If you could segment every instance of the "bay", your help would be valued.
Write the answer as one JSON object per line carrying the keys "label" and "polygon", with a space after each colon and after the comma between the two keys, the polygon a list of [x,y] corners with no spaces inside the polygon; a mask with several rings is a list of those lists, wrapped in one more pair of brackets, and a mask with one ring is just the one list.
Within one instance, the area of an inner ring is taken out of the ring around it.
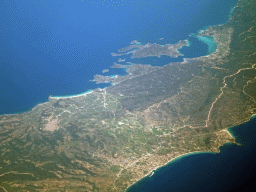
{"label": "bay", "polygon": [[[33,1],[3,0],[0,4],[1,9],[0,56],[0,114],[21,113],[29,110],[39,103],[46,102],[50,95],[55,96],[77,95],[96,88],[103,88],[111,84],[96,84],[90,81],[96,74],[111,75],[123,75],[127,74],[124,70],[110,68],[119,58],[112,57],[111,53],[129,45],[134,40],[144,43],[174,44],[181,40],[189,39],[191,45],[180,50],[184,57],[172,58],[164,56],[160,58],[152,57],[141,59],[134,59],[127,58],[126,62],[149,64],[156,66],[161,66],[172,62],[181,61],[185,58],[197,57],[209,54],[208,45],[188,35],[197,32],[205,27],[225,23],[229,18],[228,14],[238,1],[232,0],[192,0],[188,1],[182,0],[171,0],[128,1],[114,0],[107,3],[100,1],[70,1],[66,0],[60,1]],[[110,69],[108,73],[101,73],[105,69]]]}

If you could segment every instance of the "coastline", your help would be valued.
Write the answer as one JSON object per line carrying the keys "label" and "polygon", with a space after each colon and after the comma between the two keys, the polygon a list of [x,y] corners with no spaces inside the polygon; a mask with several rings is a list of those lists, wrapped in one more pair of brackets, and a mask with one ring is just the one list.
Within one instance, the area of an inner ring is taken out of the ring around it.
{"label": "coastline", "polygon": [[255,119],[256,119],[256,114],[253,114],[250,119],[249,121],[246,121],[236,126],[227,128],[227,130],[233,138],[238,139],[236,138],[240,138],[237,136],[236,137],[232,131],[232,129],[244,123],[246,123],[251,121]]}
{"label": "coastline", "polygon": [[[192,156],[190,155],[205,154],[218,154],[211,151],[193,151],[195,152],[190,152],[179,155],[178,156],[171,159],[170,161],[163,165],[153,169],[148,173],[145,175],[140,179],[136,181],[132,184],[126,188],[125,192],[129,192],[127,190],[134,185],[138,184],[138,182],[142,180],[147,178],[148,177],[152,177],[157,170],[164,167],[169,165],[170,164],[174,163],[180,160],[185,157]],[[235,125],[234,127],[230,127],[225,129],[223,129],[223,131],[227,131],[230,135],[232,137],[236,139],[238,137],[232,134],[232,128],[236,127]],[[245,122],[248,122],[254,119],[256,119],[256,114],[253,114],[250,120]],[[236,143],[236,145],[241,145],[240,143]],[[230,142],[228,142],[224,144],[228,144]],[[217,148],[224,146],[222,145]]]}
{"label": "coastline", "polygon": [[49,99],[55,99],[70,98],[75,98],[88,95],[89,94],[93,92],[92,88],[91,90],[90,88],[89,90],[83,93],[74,95],[59,96],[49,96]]}
{"label": "coastline", "polygon": [[[39,106],[44,104],[50,102],[51,99],[55,99],[56,100],[60,99],[75,98],[80,97],[84,97],[89,94],[93,92],[93,91],[97,89],[97,88],[95,89],[90,89],[87,91],[83,93],[74,95],[58,96],[51,96],[51,95],[49,96],[47,101],[43,101],[34,105],[34,106],[29,109],[28,110],[16,113],[6,114],[0,114],[0,118],[1,116],[5,116],[20,115],[29,113]],[[102,89],[103,90],[106,88]]]}
{"label": "coastline", "polygon": [[165,164],[156,168],[152,169],[150,172],[145,175],[140,179],[139,179],[132,184],[126,188],[125,192],[129,192],[127,190],[134,185],[138,184],[138,182],[148,177],[150,177],[154,175],[154,172],[161,168],[166,167],[164,166],[168,166],[168,164],[171,164],[176,162],[185,157],[192,156],[190,155],[203,154],[216,154],[216,153],[209,151],[193,151],[195,152],[190,152],[178,155],[178,156],[173,158]]}
{"label": "coastline", "polygon": [[[136,181],[132,184],[126,188],[125,192],[128,192],[129,188],[133,186],[134,185],[138,184],[138,182],[142,181],[140,180],[146,179],[148,177],[152,177],[157,170],[169,165],[170,164],[174,163],[186,157],[199,154],[214,154],[212,155],[218,154],[211,151],[193,151],[195,152],[190,152],[179,155],[178,156],[173,158],[169,161],[163,165],[153,169],[147,174],[145,175],[140,179]],[[233,138],[237,138],[233,135],[232,136],[232,132],[230,132],[230,129],[234,128],[232,127],[224,129],[223,130],[228,132]],[[255,116],[254,118],[256,118],[256,115],[256,114],[252,116]],[[218,148],[222,146],[224,145],[220,145]],[[237,143],[238,145],[240,144],[238,143]]]}

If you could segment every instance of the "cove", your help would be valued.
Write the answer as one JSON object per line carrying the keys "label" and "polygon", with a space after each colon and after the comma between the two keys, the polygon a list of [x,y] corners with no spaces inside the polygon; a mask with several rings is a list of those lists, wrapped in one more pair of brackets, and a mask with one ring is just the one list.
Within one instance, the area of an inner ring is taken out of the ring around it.
{"label": "cove", "polygon": [[197,36],[195,37],[199,39],[198,40],[203,42],[208,45],[208,54],[210,54],[216,51],[217,47],[218,44],[215,42],[213,37],[209,36]]}

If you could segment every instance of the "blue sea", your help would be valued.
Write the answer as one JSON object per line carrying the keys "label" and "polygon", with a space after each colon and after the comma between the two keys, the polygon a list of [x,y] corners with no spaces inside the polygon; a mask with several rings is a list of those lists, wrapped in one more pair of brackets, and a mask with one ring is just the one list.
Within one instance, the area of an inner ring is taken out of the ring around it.
{"label": "blue sea", "polygon": [[41,1],[21,0],[0,0],[0,7],[0,110],[0,114],[20,113],[29,110],[37,104],[48,101],[48,96],[62,96],[79,94],[95,88],[110,86],[110,84],[97,84],[91,81],[96,74],[102,74],[102,70],[109,69],[104,75],[125,75],[126,73],[123,69],[110,69],[111,65],[118,61],[119,57],[112,57],[110,53],[116,53],[121,48],[128,46],[134,39],[144,44],[148,43],[171,44],[176,43],[180,40],[189,39],[190,46],[182,48],[180,52],[185,56],[174,58],[164,56],[160,58],[152,57],[141,59],[131,59],[126,56],[127,62],[146,64],[157,66],[165,65],[171,62],[182,61],[184,57],[189,58],[205,55],[215,51],[216,45],[206,37],[202,39],[189,35],[209,26],[226,23],[230,16],[229,13],[238,1],[236,0],[136,0],[131,1],[125,0],[103,0],[99,1],[79,0],[63,0],[59,1],[47,0]]}

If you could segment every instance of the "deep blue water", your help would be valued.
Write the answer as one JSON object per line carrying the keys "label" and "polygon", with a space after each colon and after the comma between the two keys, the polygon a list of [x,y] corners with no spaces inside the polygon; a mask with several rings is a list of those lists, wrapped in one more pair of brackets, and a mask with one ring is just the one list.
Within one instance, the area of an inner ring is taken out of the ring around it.
{"label": "deep blue water", "polygon": [[[110,53],[115,52],[120,48],[128,46],[132,40],[137,40],[145,44],[150,43],[171,44],[187,38],[192,46],[179,50],[187,57],[196,57],[209,54],[208,45],[196,38],[189,37],[190,33],[195,33],[206,26],[225,23],[228,19],[231,8],[235,6],[237,0],[141,0],[127,1],[123,0],[101,1],[63,0],[59,1],[47,0],[41,1],[21,0],[0,0],[0,7],[0,83],[0,114],[25,112],[39,103],[47,101],[50,95],[59,96],[79,94],[91,89],[108,86],[108,84],[97,84],[90,82],[95,74],[102,74],[102,69],[109,69],[113,62],[117,62],[119,58],[113,58]],[[183,57],[174,59],[164,56],[159,59],[155,57],[135,60],[126,60],[135,63],[145,63],[155,65],[164,65],[170,62],[182,61]],[[125,70],[112,68],[106,75],[126,75]]]}
{"label": "deep blue water", "polygon": [[245,188],[255,187],[256,163],[256,118],[252,118],[251,120],[236,127],[229,128],[229,132],[236,138],[237,141],[243,145],[236,145],[228,143],[220,147],[220,153],[215,154],[211,153],[196,153],[184,156],[170,163],[163,167],[157,169],[152,177],[147,176],[129,188],[126,192],[199,192],[197,191],[205,192],[205,191],[209,192],[240,191],[245,191]]}

